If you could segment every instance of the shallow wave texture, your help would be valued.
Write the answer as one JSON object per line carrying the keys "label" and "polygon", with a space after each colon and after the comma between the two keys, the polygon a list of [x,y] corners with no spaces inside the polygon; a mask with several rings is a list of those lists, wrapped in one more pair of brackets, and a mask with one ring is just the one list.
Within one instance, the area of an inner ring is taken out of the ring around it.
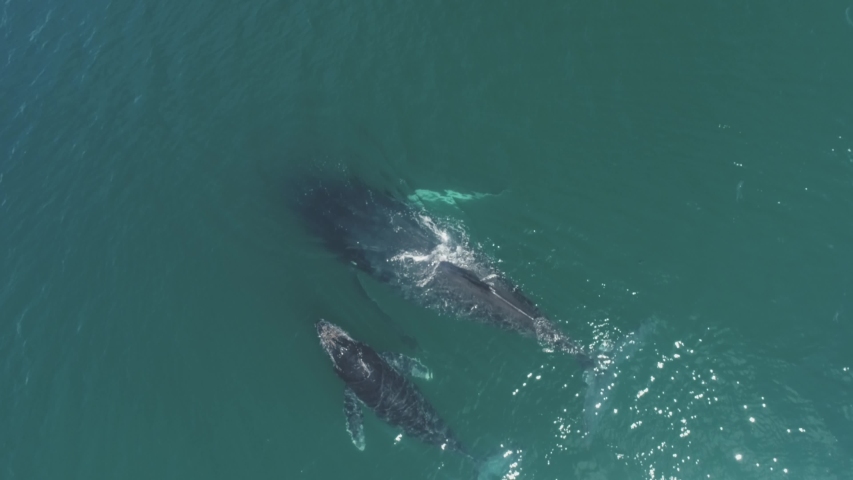
{"label": "shallow wave texture", "polygon": [[[473,478],[485,474],[511,479],[853,478],[853,100],[853,32],[849,2],[782,1],[640,2],[252,1],[0,0],[0,479]],[[304,228],[286,202],[295,178],[307,171],[345,171],[403,199],[412,197],[516,284],[561,331],[613,361],[591,381],[567,355],[546,352],[531,339],[423,307],[338,259]],[[354,449],[344,424],[343,390],[319,344],[313,324],[324,317],[378,350],[406,353],[427,365],[435,379],[415,383],[482,465],[406,438],[366,412],[364,452]],[[454,201],[429,202],[450,190]]]}

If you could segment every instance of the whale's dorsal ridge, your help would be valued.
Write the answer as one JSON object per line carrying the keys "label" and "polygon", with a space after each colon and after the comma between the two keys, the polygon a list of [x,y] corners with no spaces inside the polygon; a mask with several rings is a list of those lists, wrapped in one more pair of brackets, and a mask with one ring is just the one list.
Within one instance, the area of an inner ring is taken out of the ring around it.
{"label": "whale's dorsal ridge", "polygon": [[438,269],[447,274],[457,275],[461,278],[478,288],[486,292],[492,292],[493,288],[488,284],[476,276],[474,272],[447,261],[440,261],[438,265]]}

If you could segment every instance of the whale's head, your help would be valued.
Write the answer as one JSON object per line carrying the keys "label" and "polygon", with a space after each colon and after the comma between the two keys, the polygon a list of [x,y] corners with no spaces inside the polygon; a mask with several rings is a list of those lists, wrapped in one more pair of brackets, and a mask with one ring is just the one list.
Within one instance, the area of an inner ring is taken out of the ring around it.
{"label": "whale's head", "polygon": [[340,327],[325,320],[321,320],[316,323],[316,327],[319,339],[324,350],[331,356],[334,362],[336,357],[335,353],[346,348],[355,341]]}
{"label": "whale's head", "polygon": [[359,381],[369,376],[372,370],[364,360],[362,345],[351,337],[340,327],[325,320],[320,320],[316,325],[318,335],[321,345],[332,361],[338,374],[346,381]]}

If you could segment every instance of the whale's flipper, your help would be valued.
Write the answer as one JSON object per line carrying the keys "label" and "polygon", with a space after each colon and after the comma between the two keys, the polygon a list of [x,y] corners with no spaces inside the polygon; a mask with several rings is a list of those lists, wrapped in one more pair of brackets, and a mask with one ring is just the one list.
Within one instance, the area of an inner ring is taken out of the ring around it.
{"label": "whale's flipper", "polygon": [[358,399],[354,392],[347,386],[344,392],[344,409],[347,425],[347,430],[351,437],[353,443],[359,450],[363,451],[365,447],[365,440],[363,426],[363,411]]}
{"label": "whale's flipper", "polygon": [[428,380],[432,380],[432,372],[418,360],[407,356],[403,354],[394,352],[383,352],[379,354],[390,366],[403,375],[410,375],[414,377],[422,378]]}
{"label": "whale's flipper", "polygon": [[481,199],[491,196],[497,196],[494,194],[487,194],[476,192],[468,194],[446,189],[444,193],[425,189],[416,189],[413,194],[407,196],[408,200],[413,204],[421,208],[425,208],[433,204],[438,205],[446,205],[454,207],[458,209],[457,203],[465,201]]}

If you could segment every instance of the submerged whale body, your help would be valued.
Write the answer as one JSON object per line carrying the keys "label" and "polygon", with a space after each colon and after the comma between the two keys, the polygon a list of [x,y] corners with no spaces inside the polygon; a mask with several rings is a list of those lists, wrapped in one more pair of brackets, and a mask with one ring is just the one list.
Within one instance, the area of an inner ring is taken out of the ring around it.
{"label": "submerged whale body", "polygon": [[406,435],[416,438],[428,444],[438,446],[444,450],[455,451],[472,460],[474,459],[466,450],[418,389],[407,377],[411,376],[431,378],[429,371],[417,360],[395,353],[379,353],[366,344],[355,340],[336,325],[321,319],[316,326],[321,345],[332,361],[336,374],[345,382],[344,403],[347,429],[355,446],[362,451],[365,447],[362,405],[368,407],[383,421],[402,430]]}
{"label": "submerged whale body", "polygon": [[320,238],[328,249],[362,270],[384,281],[391,281],[400,270],[390,263],[394,256],[402,252],[430,252],[441,243],[434,233],[423,226],[422,221],[411,208],[388,192],[381,192],[370,188],[358,178],[336,178],[329,180],[309,180],[298,194],[296,206],[301,218],[315,236]]}
{"label": "submerged whale body", "polygon": [[482,253],[470,249],[467,244],[441,228],[424,210],[401,199],[389,192],[372,188],[357,177],[314,179],[302,183],[294,205],[309,230],[332,252],[344,261],[394,287],[409,300],[440,312],[497,326],[536,339],[545,348],[575,355],[584,367],[591,367],[593,362],[576,343],[558,329],[555,323],[545,317],[532,301],[498,271]]}

